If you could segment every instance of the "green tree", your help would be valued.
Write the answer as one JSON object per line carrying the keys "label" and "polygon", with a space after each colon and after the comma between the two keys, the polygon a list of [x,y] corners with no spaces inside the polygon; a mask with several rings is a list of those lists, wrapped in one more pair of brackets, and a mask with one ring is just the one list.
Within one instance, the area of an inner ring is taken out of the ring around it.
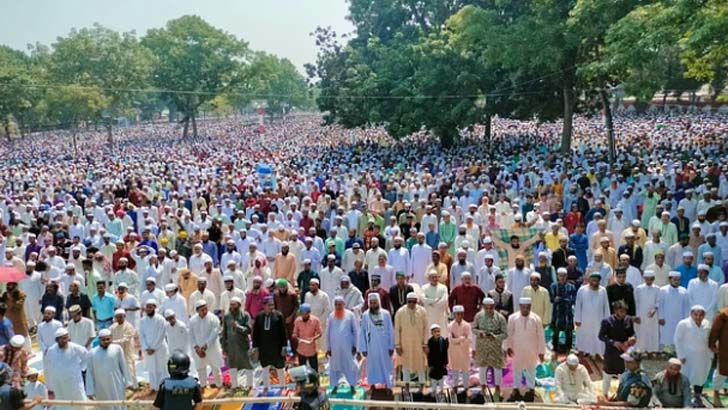
{"label": "green tree", "polygon": [[148,88],[154,57],[149,49],[142,47],[134,32],[121,34],[97,24],[90,28],[73,29],[67,37],[59,37],[53,45],[53,51],[50,57],[49,76],[53,83],[96,86],[108,99],[109,105],[104,107],[105,125],[107,129],[109,145],[113,147],[113,123],[115,118],[129,114],[136,114],[135,110],[143,96],[140,90]]}
{"label": "green tree", "polygon": [[23,53],[5,46],[0,46],[0,120],[7,139],[10,140],[12,135],[11,124],[16,121],[23,113],[33,108],[35,101],[35,91],[33,88],[33,81],[32,74],[30,70],[31,65],[29,57]]}
{"label": "green tree", "polygon": [[156,57],[153,73],[153,82],[183,116],[181,121],[184,125],[183,137],[187,137],[190,122],[192,123],[193,135],[197,136],[196,118],[200,106],[220,94],[243,82],[250,54],[247,44],[234,36],[210,25],[198,16],[184,16],[168,22],[164,28],[150,30],[141,43],[151,50]]}
{"label": "green tree", "polygon": [[96,121],[100,119],[103,111],[110,103],[111,98],[104,95],[101,89],[95,86],[83,86],[75,84],[50,88],[47,93],[44,104],[50,118],[66,123],[70,130],[74,147],[74,151],[78,154],[77,141],[77,135],[79,127],[90,122]]}
{"label": "green tree", "polygon": [[305,78],[288,59],[278,57],[263,52],[257,53],[251,65],[259,68],[260,80],[257,85],[255,94],[257,99],[264,99],[266,103],[266,112],[270,115],[285,114],[295,107],[307,106],[308,102],[308,86]]}

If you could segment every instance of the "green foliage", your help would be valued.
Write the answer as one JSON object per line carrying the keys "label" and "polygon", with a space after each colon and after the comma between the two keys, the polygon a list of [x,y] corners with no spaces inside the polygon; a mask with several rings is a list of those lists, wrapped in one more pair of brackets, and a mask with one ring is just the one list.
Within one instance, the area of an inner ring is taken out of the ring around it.
{"label": "green foliage", "polygon": [[219,94],[243,82],[245,78],[245,68],[250,57],[250,52],[246,43],[227,33],[210,25],[198,16],[184,16],[168,22],[164,28],[150,30],[141,43],[152,51],[158,60],[153,69],[152,83],[160,89],[162,95],[170,101],[184,115],[185,133],[186,137],[188,123],[192,120],[194,133],[196,137],[195,119],[200,105],[214,98]]}

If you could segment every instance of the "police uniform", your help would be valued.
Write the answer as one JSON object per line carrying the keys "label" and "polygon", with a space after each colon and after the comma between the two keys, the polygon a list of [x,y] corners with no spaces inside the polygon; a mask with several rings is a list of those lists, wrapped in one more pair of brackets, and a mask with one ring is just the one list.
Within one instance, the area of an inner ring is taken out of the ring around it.
{"label": "police uniform", "polygon": [[165,379],[162,384],[153,403],[154,406],[163,410],[192,410],[196,404],[202,401],[201,389],[197,380],[190,376],[174,376]]}

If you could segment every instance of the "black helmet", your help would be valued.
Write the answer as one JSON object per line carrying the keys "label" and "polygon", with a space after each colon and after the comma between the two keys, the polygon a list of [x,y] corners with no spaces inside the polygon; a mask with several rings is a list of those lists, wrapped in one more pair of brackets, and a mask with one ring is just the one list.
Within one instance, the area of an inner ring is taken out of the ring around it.
{"label": "black helmet", "polygon": [[175,351],[169,359],[167,365],[168,371],[171,376],[187,376],[190,366],[190,360],[188,356],[184,353],[180,351]]}

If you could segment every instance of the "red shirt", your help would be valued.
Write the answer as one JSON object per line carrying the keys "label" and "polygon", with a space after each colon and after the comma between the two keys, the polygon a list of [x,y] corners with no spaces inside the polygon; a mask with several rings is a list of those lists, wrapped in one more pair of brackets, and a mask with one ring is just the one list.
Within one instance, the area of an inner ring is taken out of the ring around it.
{"label": "red shirt", "polygon": [[479,309],[480,304],[485,297],[484,293],[478,286],[472,285],[468,286],[461,284],[452,289],[449,299],[450,308],[456,305],[462,305],[464,308],[464,319],[468,322],[472,322]]}

